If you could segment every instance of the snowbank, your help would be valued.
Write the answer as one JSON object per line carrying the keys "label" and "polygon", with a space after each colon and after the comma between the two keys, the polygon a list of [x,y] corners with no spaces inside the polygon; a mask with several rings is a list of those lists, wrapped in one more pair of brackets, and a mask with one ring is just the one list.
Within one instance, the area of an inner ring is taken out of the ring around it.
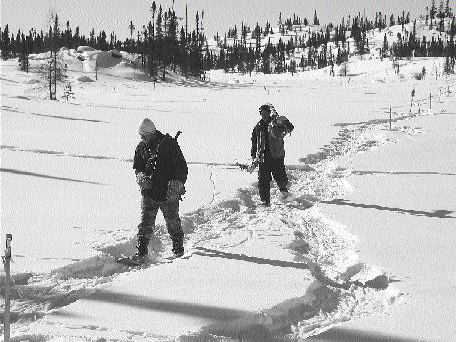
{"label": "snowbank", "polygon": [[85,76],[78,76],[80,77],[76,77],[75,80],[82,83],[90,82],[94,82],[95,81],[90,78],[91,77]]}

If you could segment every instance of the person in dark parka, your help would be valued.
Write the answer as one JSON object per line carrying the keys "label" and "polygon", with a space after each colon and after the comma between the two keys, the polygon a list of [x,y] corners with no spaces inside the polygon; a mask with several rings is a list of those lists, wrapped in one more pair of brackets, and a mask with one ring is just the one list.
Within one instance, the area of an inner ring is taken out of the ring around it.
{"label": "person in dark parka", "polygon": [[140,187],[142,197],[141,210],[141,221],[138,226],[137,243],[138,252],[130,258],[139,263],[143,262],[145,257],[148,253],[148,245],[155,228],[155,221],[159,208],[162,212],[173,244],[172,252],[178,257],[184,254],[183,240],[184,236],[179,215],[179,201],[185,192],[185,183],[187,179],[188,169],[186,161],[176,139],[167,134],[166,135],[157,130],[151,119],[145,118],[139,128],[139,133],[142,139],[136,147],[133,165],[135,171],[137,182]]}
{"label": "person in dark parka", "polygon": [[282,200],[288,196],[288,191],[287,187],[288,181],[284,163],[285,153],[283,138],[295,128],[284,116],[278,116],[274,109],[274,115],[270,115],[274,107],[268,103],[259,108],[261,119],[253,129],[251,141],[252,141],[251,156],[254,164],[258,164],[259,168],[258,175],[258,183],[260,198],[264,206],[270,206],[270,183],[273,177],[281,193]]}

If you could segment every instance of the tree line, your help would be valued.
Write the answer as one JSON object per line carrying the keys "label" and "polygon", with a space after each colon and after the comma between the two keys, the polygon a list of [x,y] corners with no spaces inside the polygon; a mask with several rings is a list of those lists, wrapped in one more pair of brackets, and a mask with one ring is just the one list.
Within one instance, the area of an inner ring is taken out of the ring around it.
{"label": "tree line", "polygon": [[[415,19],[411,33],[404,26],[410,23],[410,14],[403,12],[397,17],[393,15],[388,17],[380,12],[375,13],[375,20],[370,20],[360,13],[353,17],[349,16],[346,22],[344,17],[339,25],[330,24],[322,26],[315,10],[312,22],[295,14],[292,18],[282,19],[282,12],[279,16],[278,27],[281,37],[277,43],[272,43],[270,36],[274,33],[271,23],[267,22],[263,27],[257,23],[253,30],[242,22],[241,28],[230,28],[223,39],[218,34],[213,38],[217,41],[218,53],[210,49],[203,28],[204,11],[195,13],[195,28],[190,32],[188,28],[188,11],[186,6],[185,18],[178,18],[173,8],[165,10],[154,1],[150,9],[151,21],[137,29],[131,20],[129,24],[130,37],[121,42],[113,31],[109,36],[103,30],[96,36],[93,28],[88,37],[82,36],[78,27],[73,31],[68,21],[62,30],[55,14],[54,25],[49,28],[48,32],[30,30],[27,34],[19,30],[16,35],[10,33],[7,24],[0,32],[1,57],[5,59],[12,57],[26,58],[27,54],[51,51],[58,51],[61,47],[72,48],[85,45],[104,51],[116,49],[139,55],[141,65],[152,78],[165,78],[166,69],[176,71],[185,75],[202,76],[207,69],[222,69],[228,72],[250,73],[254,71],[268,73],[296,72],[298,66],[304,70],[344,64],[351,54],[364,54],[370,52],[367,34],[370,30],[385,29],[389,26],[402,25],[402,30],[397,37],[397,42],[390,46],[385,32],[384,42],[380,52],[382,57],[395,57],[399,58],[417,56],[447,57],[454,70],[455,56],[454,36],[456,29],[455,20],[448,0],[446,4],[441,0],[438,10],[434,0],[426,11],[426,25],[448,33],[450,39],[444,40],[440,37],[429,40],[417,36]],[[445,28],[445,18],[452,18],[448,29]],[[184,22],[179,30],[179,21]]]}
{"label": "tree line", "polygon": [[[397,42],[389,45],[386,32],[383,45],[379,52],[382,58],[389,57],[394,58],[415,57],[446,57],[454,68],[456,58],[454,36],[456,32],[455,20],[448,2],[442,13],[429,11],[426,17],[426,24],[430,29],[435,28],[442,32],[448,32],[449,39],[444,40],[441,36],[427,40],[424,35],[420,40],[416,31],[416,19],[413,23],[413,28],[409,33],[405,26],[411,23],[410,14],[404,12],[396,17],[392,15],[388,17],[380,12],[375,13],[375,20],[369,20],[360,13],[353,17],[349,16],[347,21],[343,18],[341,24],[336,26],[331,23],[323,27],[319,26],[319,21],[315,11],[312,31],[308,19],[301,20],[296,14],[282,22],[281,15],[278,22],[282,35],[277,44],[272,44],[270,38],[265,45],[264,41],[273,31],[268,21],[263,28],[257,23],[253,30],[246,25],[242,24],[240,30],[236,26],[230,29],[223,39],[217,34],[214,38],[218,43],[220,51],[215,67],[227,71],[250,72],[254,71],[267,73],[296,72],[297,66],[306,69],[323,68],[329,66],[340,65],[348,61],[349,55],[369,53],[371,48],[367,36],[368,31],[385,29],[389,26],[402,25],[402,31],[397,36]],[[445,17],[450,24],[445,27]],[[289,37],[287,43],[282,39]],[[308,33],[303,36],[303,31]]]}
{"label": "tree line", "polygon": [[53,25],[45,32],[32,29],[27,33],[20,30],[15,34],[10,33],[8,25],[0,29],[0,41],[1,57],[5,59],[19,57],[19,59],[25,58],[29,55],[51,51],[57,51],[63,47],[76,50],[79,46],[89,46],[99,50],[106,51],[116,49],[139,55],[142,67],[146,69],[151,77],[164,77],[166,68],[174,70],[178,68],[184,75],[200,75],[203,69],[207,52],[203,45],[207,41],[202,26],[202,22],[204,15],[204,10],[200,15],[197,11],[195,19],[196,29],[188,31],[188,10],[185,11],[185,22],[179,30],[179,21],[184,18],[178,18],[173,8],[165,10],[153,0],[150,10],[152,18],[148,23],[137,29],[131,20],[129,24],[130,37],[122,41],[117,38],[115,32],[110,33],[109,37],[103,29],[97,36],[93,28],[88,37],[81,34],[79,26],[73,31],[68,20],[63,30],[60,27],[60,23],[57,14],[53,15]]}

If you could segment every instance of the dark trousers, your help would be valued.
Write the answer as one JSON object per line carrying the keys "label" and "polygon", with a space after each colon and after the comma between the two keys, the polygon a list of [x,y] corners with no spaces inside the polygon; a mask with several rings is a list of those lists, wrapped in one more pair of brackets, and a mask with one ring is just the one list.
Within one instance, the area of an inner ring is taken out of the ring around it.
{"label": "dark trousers", "polygon": [[275,159],[268,157],[270,158],[265,158],[264,162],[259,164],[258,179],[258,183],[260,198],[262,202],[269,203],[270,201],[270,183],[273,177],[280,191],[286,191],[287,189],[288,178],[286,172],[284,162],[284,158],[279,158]]}
{"label": "dark trousers", "polygon": [[184,234],[181,225],[181,221],[179,215],[179,200],[167,201],[156,201],[147,195],[142,195],[141,214],[141,222],[138,226],[138,237],[144,236],[150,238],[155,230],[155,222],[158,211],[160,209],[166,222],[167,229],[173,241],[182,241]]}

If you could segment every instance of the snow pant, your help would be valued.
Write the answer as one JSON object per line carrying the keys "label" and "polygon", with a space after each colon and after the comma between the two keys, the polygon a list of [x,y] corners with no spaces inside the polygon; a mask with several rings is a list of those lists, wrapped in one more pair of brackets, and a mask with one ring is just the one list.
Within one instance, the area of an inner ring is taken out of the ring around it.
{"label": "snow pant", "polygon": [[142,195],[141,212],[141,222],[138,226],[138,240],[142,237],[150,239],[155,230],[155,220],[159,209],[162,211],[166,224],[168,232],[174,244],[175,243],[182,244],[184,234],[182,229],[181,222],[179,215],[179,200],[165,201],[156,201],[147,195]]}
{"label": "snow pant", "polygon": [[258,185],[260,197],[261,201],[265,203],[270,203],[270,183],[273,177],[280,191],[287,191],[288,178],[286,172],[284,162],[284,157],[280,158],[265,158],[264,162],[259,164],[258,179]]}

